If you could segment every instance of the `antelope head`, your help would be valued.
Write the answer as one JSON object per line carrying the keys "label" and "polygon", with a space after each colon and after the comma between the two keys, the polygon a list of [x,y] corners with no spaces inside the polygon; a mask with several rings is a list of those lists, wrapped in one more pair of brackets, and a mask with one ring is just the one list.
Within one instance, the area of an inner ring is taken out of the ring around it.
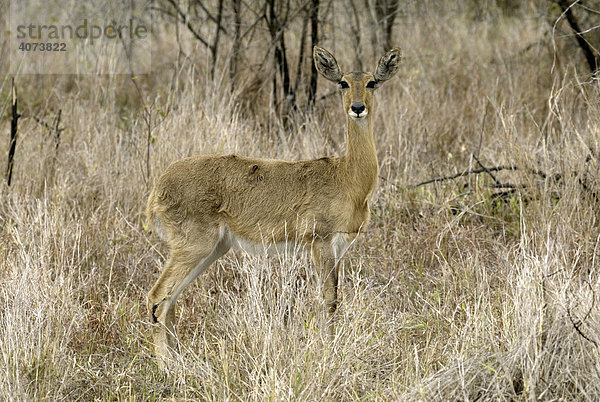
{"label": "antelope head", "polygon": [[381,84],[394,76],[398,70],[401,52],[399,48],[395,48],[387,52],[379,61],[375,73],[363,72],[355,72],[343,73],[334,56],[325,49],[315,46],[313,50],[313,55],[316,67],[322,76],[336,84],[341,91],[343,104],[344,109],[352,119],[358,122],[365,119],[373,109],[373,92],[382,85]]}

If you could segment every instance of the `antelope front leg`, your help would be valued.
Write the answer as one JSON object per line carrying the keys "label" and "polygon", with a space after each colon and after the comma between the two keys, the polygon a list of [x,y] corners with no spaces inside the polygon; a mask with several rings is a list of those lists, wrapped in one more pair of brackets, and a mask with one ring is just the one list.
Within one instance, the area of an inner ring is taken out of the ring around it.
{"label": "antelope front leg", "polygon": [[313,245],[313,261],[318,270],[319,268],[323,285],[323,291],[325,302],[327,321],[327,329],[329,337],[333,338],[335,333],[334,318],[338,303],[337,291],[338,289],[338,270],[332,246],[329,241],[321,241]]}

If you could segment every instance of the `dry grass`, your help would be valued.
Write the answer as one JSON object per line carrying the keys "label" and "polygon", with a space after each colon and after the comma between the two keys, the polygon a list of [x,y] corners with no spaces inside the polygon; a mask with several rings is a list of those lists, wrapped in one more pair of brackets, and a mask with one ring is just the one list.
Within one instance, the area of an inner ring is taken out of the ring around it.
{"label": "dry grass", "polygon": [[[179,310],[180,358],[168,374],[160,373],[150,355],[145,298],[164,260],[165,247],[144,229],[142,212],[148,192],[145,174],[146,133],[139,98],[127,77],[17,76],[26,117],[21,120],[14,185],[0,189],[0,400],[142,399],[263,400],[464,400],[487,399],[597,400],[600,396],[600,283],[596,268],[600,236],[597,199],[600,110],[596,88],[576,66],[584,66],[564,41],[556,44],[563,59],[556,63],[547,24],[529,9],[516,17],[494,13],[485,18],[473,18],[467,8],[441,2],[440,10],[408,10],[398,24],[396,36],[405,53],[401,74],[378,92],[375,128],[383,178],[372,204],[373,221],[344,259],[341,281],[341,304],[335,341],[329,342],[322,330],[322,302],[318,279],[305,254],[262,257],[227,254],[182,295]],[[207,82],[201,51],[195,62],[185,61],[176,79],[168,68],[139,79],[145,98],[167,113],[155,111],[151,160],[153,178],[175,159],[194,154],[224,152],[295,159],[343,151],[339,104],[333,96],[319,102],[316,115],[300,117],[284,131],[265,102],[245,111],[228,91],[226,81]],[[501,181],[527,184],[528,188],[505,198],[494,198],[491,177],[482,175],[418,187],[409,186],[430,177],[474,167],[473,152],[487,165],[510,164],[561,174],[561,180],[545,179],[522,171],[496,173]],[[55,182],[43,186],[43,163],[52,146],[41,127],[26,115],[53,115],[60,105],[67,130],[63,133]],[[343,65],[353,60],[351,41],[340,27],[328,41]],[[8,122],[4,119],[0,155],[7,154]],[[540,45],[521,51],[529,44],[545,38]],[[331,89],[320,81],[320,94]],[[4,83],[2,103],[9,93]]]}

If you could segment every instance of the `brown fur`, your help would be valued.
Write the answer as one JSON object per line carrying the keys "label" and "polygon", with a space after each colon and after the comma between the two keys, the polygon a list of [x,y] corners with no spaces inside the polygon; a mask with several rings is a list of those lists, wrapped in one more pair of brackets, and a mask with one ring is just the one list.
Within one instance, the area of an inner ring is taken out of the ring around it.
{"label": "brown fur", "polygon": [[[148,295],[148,307],[155,322],[153,340],[157,355],[166,358],[173,343],[175,301],[183,289],[213,262],[236,244],[298,241],[306,243],[312,250],[314,263],[321,269],[327,310],[330,316],[335,312],[337,304],[337,263],[350,243],[369,219],[368,202],[377,184],[378,164],[372,131],[373,90],[366,88],[368,82],[377,80],[377,84],[392,77],[396,73],[400,55],[399,49],[393,49],[381,58],[376,73],[342,73],[334,57],[325,50],[315,46],[314,57],[317,68],[324,77],[339,84],[340,79],[346,82],[350,88],[341,89],[344,110],[347,116],[347,151],[345,156],[292,162],[288,161],[251,158],[232,155],[214,155],[190,157],[173,163],[157,181],[148,201],[146,213],[149,221],[166,238],[170,251],[170,256],[160,277]],[[366,117],[355,119],[348,114],[353,104],[363,103],[367,112]]]}

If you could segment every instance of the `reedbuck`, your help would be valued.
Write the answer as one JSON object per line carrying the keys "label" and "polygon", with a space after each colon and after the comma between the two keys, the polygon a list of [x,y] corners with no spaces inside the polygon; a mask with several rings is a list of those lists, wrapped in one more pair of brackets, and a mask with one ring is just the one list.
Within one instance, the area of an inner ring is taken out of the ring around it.
{"label": "reedbuck", "polygon": [[273,246],[294,242],[302,242],[311,248],[313,260],[322,277],[326,307],[329,318],[329,334],[333,334],[331,318],[337,307],[338,262],[369,218],[369,200],[377,185],[378,173],[378,160],[372,131],[373,91],[397,72],[400,60],[400,48],[392,49],[379,60],[375,73],[354,72],[343,73],[334,57],[326,50],[315,46],[313,52],[314,62],[321,75],[336,84],[341,92],[343,109],[347,116],[346,155],[339,157],[326,157],[314,160],[292,161],[260,159],[231,155],[213,155],[190,157],[173,163],[157,181],[148,201],[146,213],[148,220],[168,243],[170,255],[162,273],[148,295],[148,307],[154,323],[153,341],[157,357],[167,357],[174,342],[175,303],[182,291],[208,267],[231,248],[249,251],[264,250],[265,239]]}

